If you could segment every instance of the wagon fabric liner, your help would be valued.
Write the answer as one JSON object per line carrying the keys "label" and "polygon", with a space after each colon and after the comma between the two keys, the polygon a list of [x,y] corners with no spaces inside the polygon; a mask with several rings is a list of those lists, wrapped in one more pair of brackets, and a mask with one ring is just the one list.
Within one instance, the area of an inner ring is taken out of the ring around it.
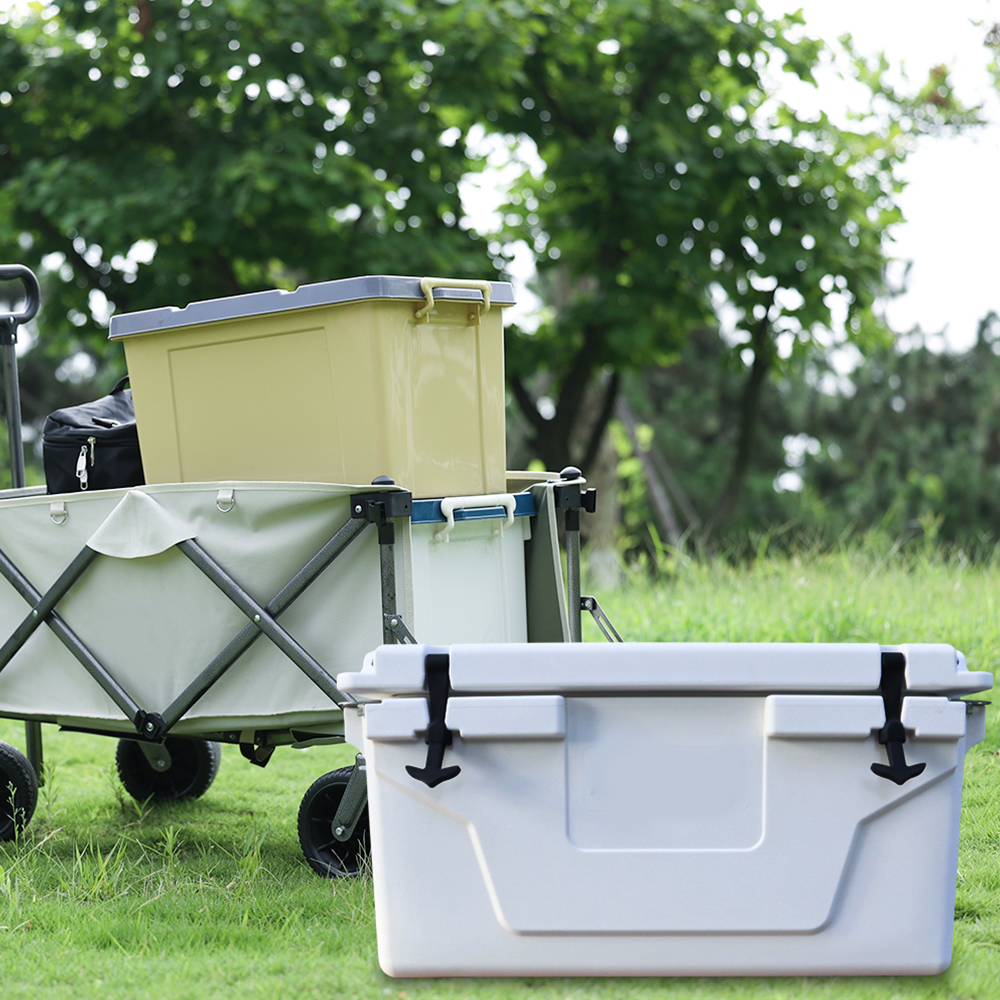
{"label": "wagon fabric liner", "polygon": [[[340,530],[357,534],[282,613],[273,616],[285,638],[321,666],[323,675],[310,676],[262,633],[168,730],[178,734],[205,734],[225,729],[319,727],[333,735],[343,732],[333,675],[356,665],[366,652],[384,641],[378,536],[363,522],[351,528],[351,495],[391,495],[393,487],[235,482],[167,485],[66,496],[19,496],[0,500],[0,550],[5,580],[0,578],[0,637],[6,639],[0,671],[0,715],[133,736],[138,723],[56,633],[71,633],[142,712],[156,719],[250,624],[254,616],[236,605],[191,557],[195,551],[228,576],[253,604],[264,609]],[[81,556],[87,566],[47,617],[31,609]],[[396,571],[407,601],[408,533],[402,532]],[[9,657],[19,629],[33,628],[30,619],[45,619]]]}

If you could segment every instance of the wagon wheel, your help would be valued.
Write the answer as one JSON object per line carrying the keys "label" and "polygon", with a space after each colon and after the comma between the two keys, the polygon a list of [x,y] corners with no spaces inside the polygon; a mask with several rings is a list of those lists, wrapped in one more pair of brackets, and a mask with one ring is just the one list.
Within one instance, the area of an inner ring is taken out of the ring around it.
{"label": "wagon wheel", "polygon": [[353,767],[345,767],[325,774],[312,784],[303,797],[298,816],[298,828],[300,844],[308,863],[318,875],[325,877],[355,876],[362,870],[370,849],[369,817],[367,803],[351,836],[347,841],[337,841],[332,832],[333,821],[351,775]]}
{"label": "wagon wheel", "polygon": [[116,753],[116,766],[119,777],[126,791],[137,800],[174,800],[199,797],[210,787],[217,774],[221,757],[221,749],[218,743],[205,740],[167,737],[163,743],[171,758],[171,764],[165,771],[156,770],[146,757],[137,741],[124,739],[119,741]]}
{"label": "wagon wheel", "polygon": [[37,804],[38,788],[36,775],[28,759],[14,747],[4,742],[0,742],[0,841],[11,841],[29,823]]}

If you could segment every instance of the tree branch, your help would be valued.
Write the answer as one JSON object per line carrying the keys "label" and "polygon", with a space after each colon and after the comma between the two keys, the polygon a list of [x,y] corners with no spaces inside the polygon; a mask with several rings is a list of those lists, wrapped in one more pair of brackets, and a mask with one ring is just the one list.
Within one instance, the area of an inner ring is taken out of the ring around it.
{"label": "tree branch", "polygon": [[704,538],[708,540],[720,524],[730,516],[740,493],[751,458],[762,389],[772,362],[773,346],[769,337],[771,326],[770,311],[774,304],[775,292],[771,291],[768,297],[765,313],[751,330],[754,359],[740,402],[740,424],[739,435],[730,476],[719,502],[705,526]]}
{"label": "tree branch", "polygon": [[641,461],[646,481],[648,495],[655,515],[671,546],[678,549],[682,546],[683,537],[672,506],[665,490],[652,464],[650,452],[642,449],[637,438],[635,417],[625,399],[620,399],[617,404],[616,412],[630,438],[634,451]]}
{"label": "tree branch", "polygon": [[604,388],[604,396],[601,408],[595,421],[591,427],[588,442],[580,461],[580,467],[585,475],[595,461],[603,439],[606,428],[613,414],[620,386],[620,374],[614,370],[608,379]]}
{"label": "tree branch", "polygon": [[538,411],[537,406],[521,379],[514,375],[508,375],[508,382],[515,400],[527,421],[537,434],[543,431],[547,422]]}

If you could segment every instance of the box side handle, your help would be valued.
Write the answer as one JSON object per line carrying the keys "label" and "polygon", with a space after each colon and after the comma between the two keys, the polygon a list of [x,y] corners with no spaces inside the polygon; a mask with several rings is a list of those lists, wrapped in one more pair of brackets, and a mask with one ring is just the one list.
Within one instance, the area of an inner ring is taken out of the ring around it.
{"label": "box side handle", "polygon": [[480,291],[483,296],[483,304],[480,315],[484,315],[489,312],[492,294],[492,285],[489,281],[462,279],[448,279],[425,277],[420,280],[420,287],[426,299],[426,304],[416,311],[415,319],[425,319],[434,306],[434,300],[433,289],[442,287],[453,288],[474,289]]}
{"label": "box side handle", "polygon": [[440,502],[441,513],[446,519],[446,524],[434,534],[437,542],[448,541],[448,536],[455,526],[455,511],[477,508],[502,507],[506,512],[506,520],[503,527],[509,528],[513,526],[515,517],[516,503],[514,495],[509,493],[443,498]]}

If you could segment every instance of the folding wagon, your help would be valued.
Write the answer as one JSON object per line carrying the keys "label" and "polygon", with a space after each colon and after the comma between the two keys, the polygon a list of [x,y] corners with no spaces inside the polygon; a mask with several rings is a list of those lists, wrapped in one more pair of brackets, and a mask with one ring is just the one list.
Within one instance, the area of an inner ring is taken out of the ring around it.
{"label": "folding wagon", "polygon": [[[44,487],[25,488],[23,462],[13,470],[14,488],[0,492],[0,577],[0,715],[26,721],[27,758],[10,746],[0,746],[0,779],[13,790],[0,814],[0,837],[9,839],[31,819],[42,771],[41,723],[117,737],[116,768],[126,790],[139,800],[201,796],[217,775],[221,743],[238,744],[247,760],[264,767],[275,748],[344,742],[342,707],[356,700],[336,688],[335,674],[356,669],[368,652],[383,643],[478,641],[563,641],[579,629],[579,614],[567,616],[556,535],[556,509],[593,506],[576,469],[561,477],[525,476],[510,483],[487,438],[503,428],[483,406],[483,355],[496,354],[500,320],[477,341],[469,416],[442,404],[444,426],[423,428],[392,413],[392,399],[358,421],[360,444],[343,433],[343,412],[327,414],[336,426],[313,442],[279,439],[271,444],[268,468],[306,481],[317,468],[345,475],[400,469],[426,493],[441,485],[477,491],[467,496],[417,498],[384,474],[363,485],[263,480],[259,465],[263,429],[250,427],[253,446],[241,451],[227,422],[240,401],[226,400],[227,381],[215,372],[216,393],[192,430],[182,397],[200,391],[204,368],[220,361],[230,376],[234,358],[260,355],[233,392],[258,399],[272,379],[284,410],[300,405],[301,377],[282,384],[281,360],[291,342],[295,373],[311,367],[318,328],[348,329],[349,372],[331,393],[341,401],[359,370],[358,336],[383,344],[399,331],[368,330],[355,314],[375,305],[378,323],[417,321],[425,352],[423,383],[406,391],[434,393],[469,368],[458,354],[491,298],[509,303],[509,286],[478,282],[441,291],[439,282],[381,278],[341,282],[120,318],[131,365],[140,372],[169,362],[168,377],[147,376],[144,454],[148,478],[177,480],[136,487],[48,495]],[[299,814],[300,842],[311,865],[322,874],[355,873],[368,834],[363,766],[325,774],[306,792]],[[28,291],[28,307],[2,324],[11,455],[22,456],[15,345],[17,326],[33,317],[38,305],[38,284],[27,268],[0,268],[0,279],[22,279]],[[571,530],[571,602],[579,609],[579,533]],[[170,331],[184,338],[180,363],[164,347],[164,314]],[[220,467],[233,478],[190,482],[208,468]],[[145,350],[136,331],[156,333],[152,360]],[[447,459],[425,454],[444,433]],[[414,318],[416,295],[431,316]],[[466,426],[449,433],[449,422],[473,423],[471,440]],[[169,427],[157,423],[155,413],[169,411]],[[408,447],[396,447],[397,419]],[[243,406],[244,432],[256,417]]]}

